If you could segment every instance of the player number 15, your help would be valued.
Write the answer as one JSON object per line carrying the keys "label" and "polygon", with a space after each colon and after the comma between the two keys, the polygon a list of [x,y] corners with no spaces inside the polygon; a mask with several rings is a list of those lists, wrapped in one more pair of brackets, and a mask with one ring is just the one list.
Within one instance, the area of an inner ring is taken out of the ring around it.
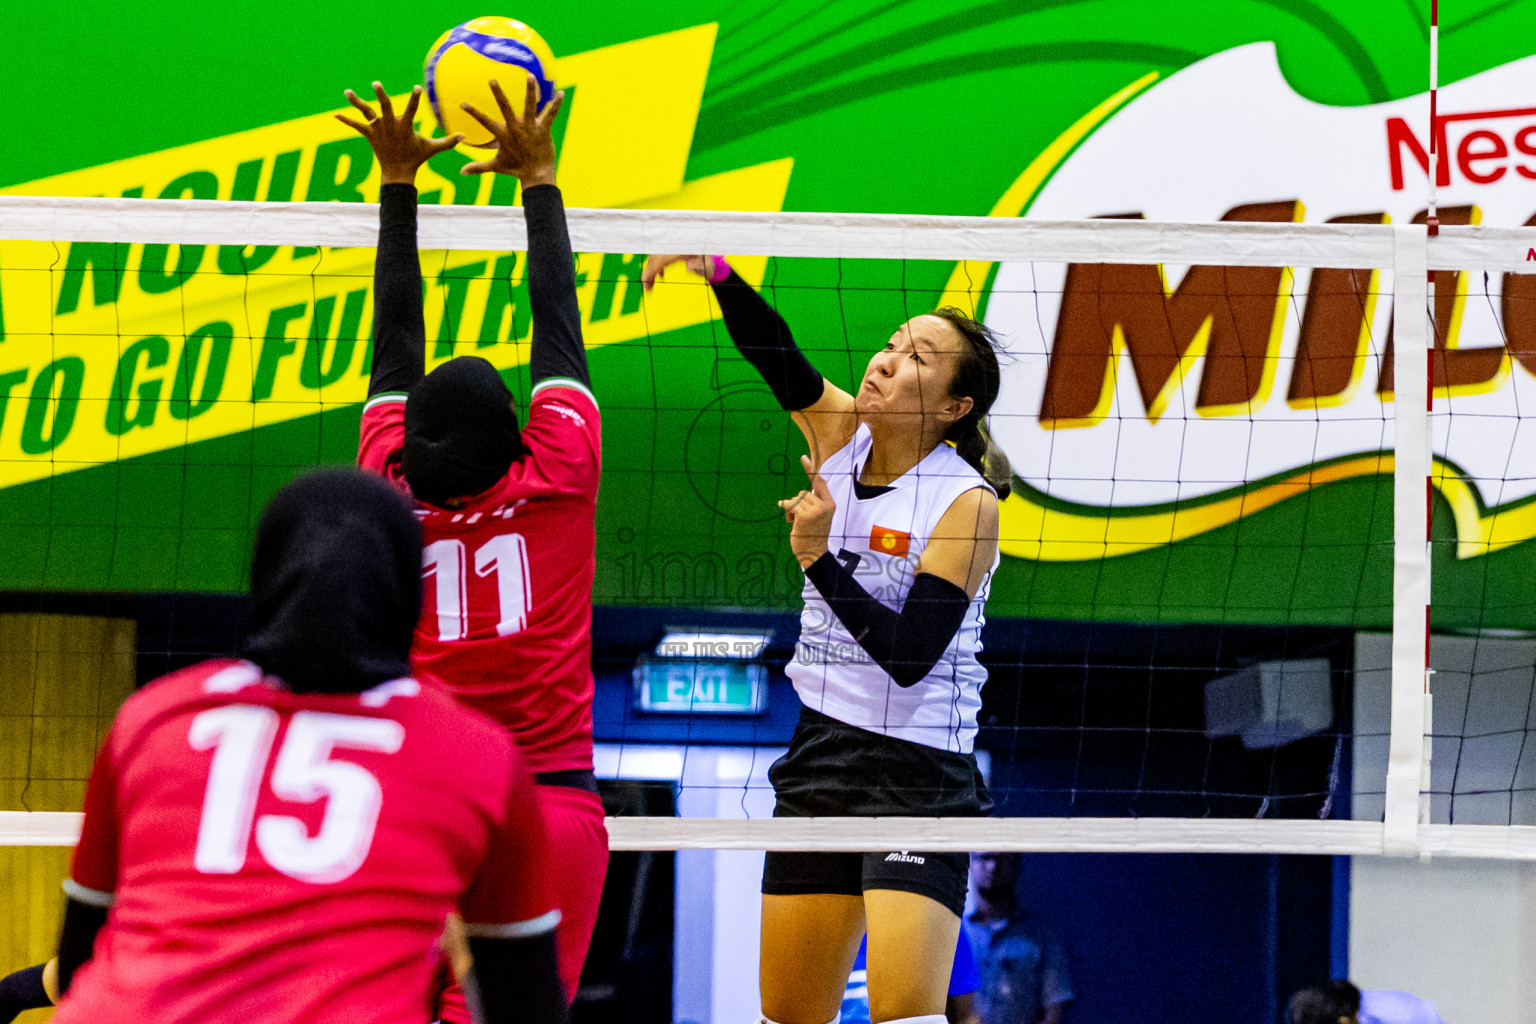
{"label": "player number 15", "polygon": [[382,803],[382,789],[376,777],[361,765],[330,757],[337,748],[386,753],[397,753],[404,739],[404,726],[391,719],[302,711],[294,713],[271,774],[270,788],[278,799],[305,804],[327,800],[319,829],[312,838],[303,819],[271,813],[255,819],[255,809],[281,716],[274,710],[263,706],[229,705],[202,712],[194,718],[187,738],[194,751],[214,750],[197,839],[193,866],[205,874],[235,874],[243,868],[254,827],[256,845],[270,866],[288,876],[315,884],[337,883],[357,871],[368,855]]}

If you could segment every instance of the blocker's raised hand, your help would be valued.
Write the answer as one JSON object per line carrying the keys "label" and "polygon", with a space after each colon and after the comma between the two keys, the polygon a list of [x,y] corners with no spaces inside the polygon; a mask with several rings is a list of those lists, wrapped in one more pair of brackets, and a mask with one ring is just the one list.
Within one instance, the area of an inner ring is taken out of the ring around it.
{"label": "blocker's raised hand", "polygon": [[425,138],[414,129],[414,118],[420,102],[421,86],[414,87],[403,113],[397,116],[390,98],[380,82],[374,81],[373,86],[380,107],[378,113],[348,88],[344,94],[349,102],[362,113],[367,123],[360,123],[339,113],[335,117],[367,138],[380,164],[382,184],[414,184],[418,168],[433,156],[456,146],[463,138],[461,133],[438,139]]}
{"label": "blocker's raised hand", "polygon": [[461,169],[462,174],[500,173],[517,177],[525,188],[554,183],[556,155],[550,127],[563,102],[564,92],[558,92],[542,111],[538,109],[538,84],[534,75],[528,72],[524,107],[521,117],[514,112],[498,81],[490,80],[490,86],[504,120],[498,121],[467,103],[461,103],[461,108],[489,131],[497,143],[493,158],[468,164]]}

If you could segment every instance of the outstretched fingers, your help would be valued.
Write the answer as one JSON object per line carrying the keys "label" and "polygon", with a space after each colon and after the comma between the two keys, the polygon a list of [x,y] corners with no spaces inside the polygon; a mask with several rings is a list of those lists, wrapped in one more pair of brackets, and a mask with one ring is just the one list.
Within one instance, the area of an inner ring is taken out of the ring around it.
{"label": "outstretched fingers", "polygon": [[358,97],[352,89],[346,89],[344,94],[350,104],[360,111],[368,122],[376,120],[377,116],[372,107]]}
{"label": "outstretched fingers", "polygon": [[425,140],[429,154],[433,156],[439,153],[452,149],[462,142],[464,137],[461,132],[442,138]]}
{"label": "outstretched fingers", "polygon": [[494,161],[490,160],[485,160],[465,164],[460,170],[460,174],[465,176],[479,174],[491,173],[496,170]]}
{"label": "outstretched fingers", "polygon": [[370,134],[367,126],[351,119],[341,114],[334,114],[335,119],[348,126],[366,137]]}
{"label": "outstretched fingers", "polygon": [[414,125],[415,115],[418,108],[422,90],[420,86],[418,85],[413,87],[401,119]]}
{"label": "outstretched fingers", "polygon": [[497,103],[503,118],[504,123],[511,124],[516,116],[498,80],[492,79],[489,83],[493,96]]}
{"label": "outstretched fingers", "polygon": [[460,103],[461,108],[495,137],[500,138],[502,125],[467,102]]}
{"label": "outstretched fingers", "polygon": [[[479,126],[484,127],[493,139],[499,142],[506,129],[501,122],[486,114],[482,114],[470,104],[462,103],[458,105],[467,114],[479,121]],[[481,161],[481,163],[488,163],[488,161]]]}
{"label": "outstretched fingers", "polygon": [[525,102],[523,112],[524,123],[538,123],[539,119],[538,98],[538,84],[535,75],[531,71],[526,73],[525,90]]}
{"label": "outstretched fingers", "polygon": [[386,118],[391,119],[395,118],[392,102],[390,98],[379,80],[372,83],[372,84],[377,97],[382,115]]}
{"label": "outstretched fingers", "polygon": [[566,93],[562,90],[557,92],[552,100],[539,115],[538,123],[541,127],[549,125],[556,117],[563,103]]}

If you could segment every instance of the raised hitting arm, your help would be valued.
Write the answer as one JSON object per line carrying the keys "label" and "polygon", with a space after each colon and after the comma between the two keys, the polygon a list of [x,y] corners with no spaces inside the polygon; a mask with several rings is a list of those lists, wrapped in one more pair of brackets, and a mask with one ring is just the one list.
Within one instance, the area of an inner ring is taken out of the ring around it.
{"label": "raised hitting arm", "polygon": [[682,261],[688,269],[710,281],[729,336],[740,353],[762,376],[783,409],[788,410],[806,438],[816,468],[826,457],[850,441],[856,428],[854,398],[828,381],[814,368],[797,345],[785,319],[719,256],[650,255],[641,278],[648,291],[665,268]]}
{"label": "raised hitting arm", "polygon": [[406,394],[424,374],[425,331],[422,304],[422,278],[417,248],[416,173],[429,158],[457,145],[463,135],[430,140],[415,131],[414,120],[422,89],[415,86],[403,112],[397,116],[391,100],[380,83],[374,82],[378,111],[347,89],[346,98],[365,117],[365,124],[339,114],[335,117],[367,138],[381,166],[380,231],[375,267],[374,350],[368,397],[384,394]]}

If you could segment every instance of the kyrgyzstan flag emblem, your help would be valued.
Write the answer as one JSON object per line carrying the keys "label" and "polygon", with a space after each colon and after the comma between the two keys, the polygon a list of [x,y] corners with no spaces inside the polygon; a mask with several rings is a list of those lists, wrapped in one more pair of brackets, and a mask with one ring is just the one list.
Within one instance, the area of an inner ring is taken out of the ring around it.
{"label": "kyrgyzstan flag emblem", "polygon": [[872,529],[870,540],[870,550],[896,557],[903,557],[907,555],[910,547],[910,534],[905,532],[887,528],[876,526]]}

